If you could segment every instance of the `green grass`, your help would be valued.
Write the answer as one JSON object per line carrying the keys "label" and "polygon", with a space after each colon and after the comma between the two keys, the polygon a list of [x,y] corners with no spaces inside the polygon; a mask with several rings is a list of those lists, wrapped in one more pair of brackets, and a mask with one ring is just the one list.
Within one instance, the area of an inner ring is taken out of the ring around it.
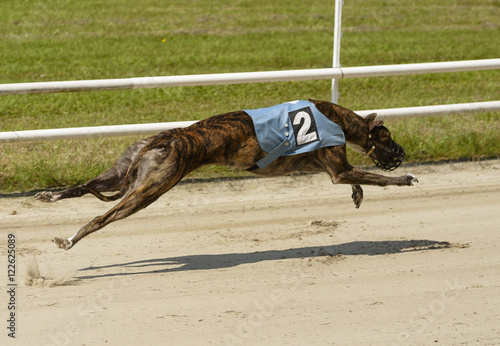
{"label": "green grass", "polygon": [[[0,83],[8,83],[254,71],[318,68],[331,67],[334,8],[334,0],[307,2],[297,0],[251,1],[144,0],[140,2],[125,0],[108,2],[84,0],[77,2],[67,0],[21,1],[7,0],[0,3]],[[496,0],[396,0],[348,0],[343,8],[342,66],[356,66],[499,58],[500,26],[500,1]],[[330,99],[330,81],[302,81],[273,83],[34,95],[0,96],[0,131],[191,120],[243,108],[257,108],[301,98]],[[0,191],[8,192],[67,186],[83,182],[103,171],[135,137],[26,143],[0,144]],[[500,100],[500,70],[470,72],[375,78],[346,79],[340,82],[340,104],[354,110]],[[386,121],[394,136],[405,148],[409,162],[491,157],[500,155],[500,113]],[[241,174],[231,170],[209,167],[194,174],[199,177]],[[350,152],[352,162],[363,165],[368,162]]]}

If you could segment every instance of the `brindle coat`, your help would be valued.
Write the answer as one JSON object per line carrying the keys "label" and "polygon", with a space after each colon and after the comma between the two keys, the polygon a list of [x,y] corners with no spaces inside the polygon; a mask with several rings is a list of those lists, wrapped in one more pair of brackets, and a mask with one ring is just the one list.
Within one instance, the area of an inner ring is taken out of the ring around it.
{"label": "brindle coat", "polygon": [[[57,238],[53,240],[59,248],[69,249],[84,237],[104,227],[110,223],[127,217],[148,206],[173,187],[187,174],[205,164],[220,164],[251,171],[257,174],[268,176],[277,176],[296,171],[326,172],[334,184],[352,184],[354,206],[359,207],[363,198],[362,184],[383,186],[388,185],[409,186],[418,181],[414,175],[408,174],[398,177],[389,177],[356,169],[347,162],[346,145],[322,148],[308,153],[280,157],[262,170],[254,164],[267,154],[259,147],[251,117],[241,110],[211,117],[196,123],[189,127],[166,131],[138,142],[129,147],[110,170],[82,185],[55,193],[41,192],[34,197],[47,202],[54,202],[63,198],[78,197],[90,192],[101,200],[110,201],[123,197],[119,203],[105,214],[97,217],[78,231],[75,235],[68,239]],[[311,100],[320,112],[342,127],[347,142],[351,147],[375,160],[391,164],[403,160],[393,150],[395,143],[391,138],[389,130],[382,125],[382,121],[375,120],[375,113],[363,118],[347,109],[329,102]],[[121,190],[111,197],[102,196],[101,192]]]}

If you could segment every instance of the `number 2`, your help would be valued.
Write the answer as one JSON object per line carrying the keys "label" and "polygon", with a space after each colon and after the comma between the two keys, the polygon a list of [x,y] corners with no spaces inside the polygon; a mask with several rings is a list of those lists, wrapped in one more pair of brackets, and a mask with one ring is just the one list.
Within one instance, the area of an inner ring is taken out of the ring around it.
{"label": "number 2", "polygon": [[296,134],[296,140],[297,146],[303,145],[312,142],[319,140],[316,125],[311,113],[305,110],[306,109],[310,111],[309,107],[304,109],[298,110],[295,114],[293,113],[290,114],[294,131]]}

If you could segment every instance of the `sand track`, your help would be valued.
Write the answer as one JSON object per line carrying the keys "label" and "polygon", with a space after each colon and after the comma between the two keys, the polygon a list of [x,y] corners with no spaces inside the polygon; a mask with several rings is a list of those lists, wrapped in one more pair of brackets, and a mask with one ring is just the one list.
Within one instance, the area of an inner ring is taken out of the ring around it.
{"label": "sand track", "polygon": [[[58,250],[49,240],[56,236],[69,236],[94,217],[105,212],[111,206],[92,197],[42,204],[29,197],[0,199],[1,255],[6,258],[8,232],[16,233],[19,270],[17,274],[17,336],[15,343],[19,345],[136,345],[141,343],[151,345],[386,345],[500,345],[500,160],[483,162],[401,168],[396,174],[417,173],[420,183],[413,187],[364,187],[365,199],[359,211],[352,204],[350,186],[333,186],[326,175],[319,175],[180,185],[145,210],[125,220],[117,222],[83,240],[69,251]],[[24,284],[33,255],[38,263],[40,276],[31,287]],[[11,341],[4,328],[2,343]],[[7,319],[9,314],[4,303],[2,319]]]}

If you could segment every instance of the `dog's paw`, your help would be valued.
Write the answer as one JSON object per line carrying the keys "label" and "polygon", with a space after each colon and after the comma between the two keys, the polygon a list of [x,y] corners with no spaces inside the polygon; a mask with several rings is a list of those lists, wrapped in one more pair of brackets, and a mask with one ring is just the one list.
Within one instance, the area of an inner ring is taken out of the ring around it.
{"label": "dog's paw", "polygon": [[56,200],[54,197],[52,192],[48,191],[43,191],[36,194],[35,193],[34,199],[39,200],[42,202],[50,203],[51,202],[55,202]]}
{"label": "dog's paw", "polygon": [[360,185],[352,185],[352,198],[356,208],[359,208],[363,200],[363,191]]}
{"label": "dog's paw", "polygon": [[419,182],[418,178],[414,175],[410,173],[407,173],[406,177],[407,181],[407,183],[409,186],[413,186],[414,184]]}
{"label": "dog's paw", "polygon": [[56,237],[52,240],[58,247],[58,248],[66,250],[69,250],[73,245],[72,241],[71,241],[68,239],[64,239]]}

